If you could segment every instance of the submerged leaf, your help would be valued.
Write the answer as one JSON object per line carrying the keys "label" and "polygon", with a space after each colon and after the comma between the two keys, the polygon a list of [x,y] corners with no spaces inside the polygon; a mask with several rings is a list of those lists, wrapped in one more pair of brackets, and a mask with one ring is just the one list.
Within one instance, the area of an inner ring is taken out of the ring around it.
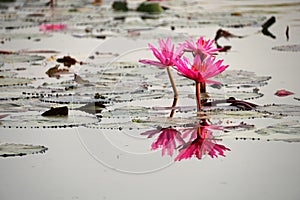
{"label": "submerged leaf", "polygon": [[0,144],[0,156],[3,157],[22,156],[30,154],[44,153],[44,152],[49,149],[47,147],[38,145],[39,146],[34,145],[18,144],[7,143],[3,144]]}

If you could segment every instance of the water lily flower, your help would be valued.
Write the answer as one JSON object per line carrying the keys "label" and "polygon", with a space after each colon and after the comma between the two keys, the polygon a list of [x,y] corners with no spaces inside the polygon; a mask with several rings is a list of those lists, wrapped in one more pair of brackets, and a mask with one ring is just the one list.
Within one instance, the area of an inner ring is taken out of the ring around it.
{"label": "water lily flower", "polygon": [[200,56],[202,60],[209,56],[215,55],[221,48],[216,48],[213,46],[215,42],[213,41],[215,40],[206,40],[201,36],[197,41],[196,43],[191,36],[190,41],[187,40],[181,45],[185,52],[192,52],[194,56],[199,55],[201,55]]}
{"label": "water lily flower", "polygon": [[67,25],[63,24],[44,24],[39,27],[40,30],[45,32],[54,31],[58,31],[65,30],[67,27]]}
{"label": "water lily flower", "polygon": [[211,56],[207,57],[206,59],[202,61],[200,57],[201,56],[197,54],[194,59],[194,61],[192,65],[187,58],[183,56],[183,59],[178,59],[175,63],[175,68],[179,73],[179,74],[195,81],[196,82],[204,82],[214,84],[220,84],[219,82],[210,80],[209,79],[223,72],[229,65],[222,65],[223,60],[220,60],[216,61],[216,58]]}
{"label": "water lily flower", "polygon": [[287,96],[295,94],[294,93],[283,89],[282,90],[278,90],[275,94],[277,96],[282,97]]}
{"label": "water lily flower", "polygon": [[221,144],[217,144],[216,139],[213,138],[213,135],[211,130],[209,129],[211,128],[215,129],[216,127],[207,126],[203,126],[199,125],[198,127],[188,131],[184,134],[185,138],[188,134],[192,134],[191,135],[190,141],[185,144],[180,150],[179,154],[178,155],[175,159],[175,161],[180,161],[183,159],[189,159],[194,156],[198,158],[198,159],[202,159],[203,155],[207,154],[211,156],[211,158],[215,158],[219,156],[224,156],[225,158],[225,151],[230,151],[230,149]]}
{"label": "water lily flower", "polygon": [[177,58],[182,56],[183,52],[183,46],[180,46],[176,51],[174,45],[171,40],[169,36],[165,42],[163,39],[159,39],[159,42],[160,50],[159,50],[153,46],[154,45],[148,44],[148,45],[154,55],[158,60],[158,61],[153,60],[141,59],[138,61],[144,64],[148,64],[157,66],[161,68],[166,68],[172,66],[174,66],[174,62]]}
{"label": "water lily flower", "polygon": [[[191,64],[187,58],[183,56],[183,59],[177,59],[175,63],[175,67],[174,67],[179,73],[179,74],[195,81],[196,83],[196,88],[197,108],[199,112],[201,109],[201,84],[199,83],[206,83],[219,84],[221,83],[215,81],[209,80],[211,78],[223,72],[229,65],[222,65],[223,60],[220,60],[216,61],[216,58],[212,56],[208,56],[203,60],[202,61],[199,54],[196,54],[194,60],[193,64]],[[204,87],[205,89],[205,84]]]}
{"label": "water lily flower", "polygon": [[155,150],[159,148],[163,149],[162,150],[162,153],[163,157],[166,153],[170,156],[173,156],[174,151],[177,147],[177,146],[181,145],[185,143],[181,136],[180,132],[173,128],[169,127],[170,128],[165,128],[154,130],[147,131],[141,134],[142,135],[148,135],[148,138],[150,138],[159,133],[159,135],[156,141],[152,143],[152,147],[151,150]]}
{"label": "water lily flower", "polygon": [[[154,45],[148,44],[148,45],[154,55],[158,60],[153,60],[141,59],[138,61],[144,64],[148,64],[152,65],[157,66],[160,68],[166,68],[172,87],[174,95],[174,98],[172,107],[175,107],[177,103],[178,96],[178,92],[172,74],[169,67],[173,67],[176,60],[183,55],[183,46],[181,46],[175,50],[174,44],[172,42],[170,38],[169,36],[165,42],[163,39],[159,39],[159,42],[160,50],[159,50],[153,46]],[[169,117],[173,117],[174,113],[173,109]]]}

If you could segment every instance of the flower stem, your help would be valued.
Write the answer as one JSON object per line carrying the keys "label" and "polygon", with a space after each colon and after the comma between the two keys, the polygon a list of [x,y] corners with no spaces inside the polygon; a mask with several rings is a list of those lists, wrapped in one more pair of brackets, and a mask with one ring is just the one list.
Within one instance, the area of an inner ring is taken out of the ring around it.
{"label": "flower stem", "polygon": [[198,114],[201,110],[201,86],[200,82],[196,82],[196,94],[197,108],[197,109]]}
{"label": "flower stem", "polygon": [[[174,96],[172,107],[174,107],[176,106],[178,99],[177,95],[176,97]],[[175,108],[174,108],[171,110],[170,117],[172,118],[173,117],[175,112]]]}
{"label": "flower stem", "polygon": [[200,82],[201,91],[202,93],[206,93],[206,83],[204,82]]}
{"label": "flower stem", "polygon": [[[178,92],[173,78],[170,68],[171,67],[167,67],[167,70],[168,74],[172,87],[174,95],[174,97],[172,107],[175,107],[177,103],[178,97]],[[170,117],[173,117],[175,110],[176,109],[172,109],[170,115]]]}

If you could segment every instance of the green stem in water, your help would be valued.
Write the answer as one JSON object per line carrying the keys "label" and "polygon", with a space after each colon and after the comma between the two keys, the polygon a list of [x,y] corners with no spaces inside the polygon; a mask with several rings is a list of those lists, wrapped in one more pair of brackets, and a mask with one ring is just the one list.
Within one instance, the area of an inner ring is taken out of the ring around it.
{"label": "green stem in water", "polygon": [[[170,67],[167,67],[167,71],[168,73],[169,79],[171,83],[174,95],[174,97],[172,107],[175,107],[177,104],[178,97],[178,93],[173,77],[171,72]],[[175,110],[176,109],[172,109],[170,115],[170,117],[173,117]]]}

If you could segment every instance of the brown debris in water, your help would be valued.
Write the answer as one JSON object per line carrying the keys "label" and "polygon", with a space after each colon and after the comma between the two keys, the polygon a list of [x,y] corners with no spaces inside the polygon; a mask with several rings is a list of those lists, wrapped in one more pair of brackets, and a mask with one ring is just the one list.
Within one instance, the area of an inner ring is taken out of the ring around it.
{"label": "brown debris in water", "polygon": [[274,39],[277,37],[274,35],[268,30],[270,26],[271,26],[276,22],[276,18],[273,16],[267,20],[263,25],[262,23],[262,33],[265,35],[270,37]]}
{"label": "brown debris in water", "polygon": [[61,65],[58,64],[56,65],[55,66],[51,68],[46,71],[46,74],[50,77],[60,78],[60,75],[64,73],[69,72],[69,70],[64,68],[63,69],[59,69],[59,66]]}
{"label": "brown debris in water", "polygon": [[76,59],[69,56],[65,56],[62,58],[58,58],[56,61],[60,63],[61,63],[65,64],[63,65],[67,67],[72,67],[70,66],[77,64],[75,63],[79,63],[81,65],[84,63],[80,61],[80,62],[76,60]]}
{"label": "brown debris in water", "polygon": [[64,107],[55,107],[57,108],[51,107],[50,110],[48,110],[43,113],[42,112],[42,116],[67,116],[68,114],[68,107],[66,106],[62,106]]}
{"label": "brown debris in water", "polygon": [[231,48],[231,46],[229,45],[222,46],[218,43],[218,39],[222,38],[223,37],[227,39],[232,38],[243,38],[243,36],[239,36],[231,33],[227,31],[222,29],[218,29],[215,36],[214,41],[215,39],[215,43],[217,47],[217,48],[221,48],[220,52],[226,52],[230,50]]}

